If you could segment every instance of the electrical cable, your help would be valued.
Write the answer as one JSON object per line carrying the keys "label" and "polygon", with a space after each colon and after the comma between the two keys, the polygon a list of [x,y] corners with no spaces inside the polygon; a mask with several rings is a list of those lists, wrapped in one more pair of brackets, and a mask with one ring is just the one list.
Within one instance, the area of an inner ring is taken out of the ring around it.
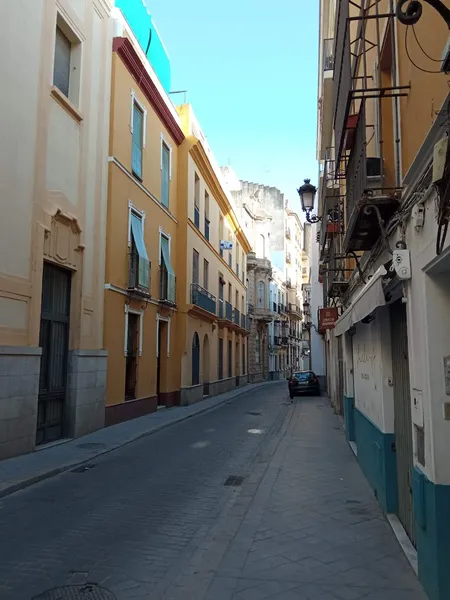
{"label": "electrical cable", "polygon": [[412,65],[422,72],[430,74],[439,74],[441,73],[440,69],[439,71],[433,71],[425,69],[417,65],[413,60],[410,55],[408,48],[407,38],[408,34],[409,26],[407,26],[405,32],[405,50],[408,58]]}
{"label": "electrical cable", "polygon": [[419,47],[427,58],[433,62],[442,63],[442,59],[435,59],[430,56],[424,49],[419,40],[416,33],[415,26],[413,25],[412,27],[414,35],[414,36]]}

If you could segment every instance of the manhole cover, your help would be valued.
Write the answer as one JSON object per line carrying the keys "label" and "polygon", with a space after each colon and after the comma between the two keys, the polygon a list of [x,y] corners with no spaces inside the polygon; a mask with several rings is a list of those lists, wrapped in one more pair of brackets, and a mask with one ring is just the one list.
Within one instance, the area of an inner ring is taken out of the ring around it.
{"label": "manhole cover", "polygon": [[70,472],[75,473],[83,473],[95,467],[97,465],[93,464],[85,464],[75,468]]}
{"label": "manhole cover", "polygon": [[72,585],[55,588],[46,591],[34,597],[32,600],[116,600],[116,596],[110,591],[95,584],[86,584],[82,585]]}
{"label": "manhole cover", "polygon": [[241,476],[231,476],[229,477],[228,477],[224,484],[224,486],[230,486],[237,487],[242,485],[244,478]]}
{"label": "manhole cover", "polygon": [[261,414],[261,412],[251,411],[246,413],[249,415],[256,416],[260,416]]}
{"label": "manhole cover", "polygon": [[82,443],[77,445],[78,448],[85,449],[98,449],[105,448],[107,444],[96,442],[85,442],[87,443]]}

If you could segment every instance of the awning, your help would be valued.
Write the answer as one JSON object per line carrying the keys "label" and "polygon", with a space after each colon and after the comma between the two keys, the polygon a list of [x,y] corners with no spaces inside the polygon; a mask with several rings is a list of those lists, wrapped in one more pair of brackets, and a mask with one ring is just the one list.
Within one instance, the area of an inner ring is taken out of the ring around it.
{"label": "awning", "polygon": [[372,313],[377,308],[386,304],[382,282],[382,278],[387,274],[385,267],[381,266],[364,286],[350,306],[341,316],[336,322],[334,331],[336,336],[342,335],[351,327]]}
{"label": "awning", "polygon": [[139,257],[138,266],[138,277],[139,285],[149,290],[149,261],[143,234],[142,219],[134,213],[131,213],[131,229],[134,242]]}
{"label": "awning", "polygon": [[171,302],[175,303],[176,298],[175,275],[170,259],[169,241],[165,237],[161,236],[161,245],[162,261],[164,265],[167,272],[168,281],[167,282],[167,299]]}

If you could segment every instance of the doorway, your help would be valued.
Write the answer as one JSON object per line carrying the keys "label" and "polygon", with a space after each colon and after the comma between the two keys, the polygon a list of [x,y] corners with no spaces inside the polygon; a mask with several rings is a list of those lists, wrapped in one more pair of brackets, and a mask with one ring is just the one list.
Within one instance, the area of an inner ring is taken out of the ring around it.
{"label": "doorway", "polygon": [[391,338],[392,352],[392,370],[394,377],[394,423],[397,470],[398,500],[398,517],[410,539],[415,545],[412,488],[413,451],[409,366],[406,307],[400,300],[390,305]]}
{"label": "doorway", "polygon": [[37,425],[36,436],[36,445],[47,443],[62,438],[64,433],[63,428],[64,406],[66,393],[69,339],[70,295],[71,291],[71,272],[49,263],[44,263],[43,271],[40,340],[39,344],[42,350],[39,384]]}
{"label": "doorway", "polygon": [[208,396],[210,392],[209,388],[210,386],[210,377],[209,373],[210,369],[210,365],[209,360],[210,360],[209,351],[209,339],[206,333],[203,342],[203,362],[202,366],[203,370],[203,395]]}
{"label": "doorway", "polygon": [[192,345],[192,386],[199,385],[200,375],[200,346],[199,337],[196,331],[193,336]]}
{"label": "doorway", "polygon": [[240,343],[236,341],[235,348],[235,385],[238,386],[240,385],[240,375],[239,371],[240,365]]}
{"label": "doorway", "polygon": [[128,312],[127,346],[125,386],[125,401],[136,399],[137,375],[139,344],[138,335],[139,337],[139,316],[140,315]]}

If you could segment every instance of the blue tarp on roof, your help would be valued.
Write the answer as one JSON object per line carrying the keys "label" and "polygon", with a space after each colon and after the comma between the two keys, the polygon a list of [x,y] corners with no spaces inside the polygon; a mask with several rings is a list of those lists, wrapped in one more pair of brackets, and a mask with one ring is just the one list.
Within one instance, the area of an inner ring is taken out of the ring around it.
{"label": "blue tarp on roof", "polygon": [[158,77],[163,87],[168,94],[170,90],[171,78],[170,61],[161,39],[156,29],[147,6],[149,0],[116,0],[115,5],[120,9],[138,41],[143,51],[146,52],[148,45],[151,31],[151,41],[147,56],[150,63]]}

